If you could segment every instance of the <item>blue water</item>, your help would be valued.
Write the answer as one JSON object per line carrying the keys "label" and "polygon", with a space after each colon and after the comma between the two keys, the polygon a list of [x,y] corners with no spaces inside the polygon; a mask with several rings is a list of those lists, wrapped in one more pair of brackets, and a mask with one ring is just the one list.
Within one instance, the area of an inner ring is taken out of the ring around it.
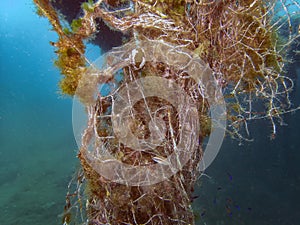
{"label": "blue water", "polygon": [[[49,41],[55,41],[57,37],[46,19],[41,19],[34,13],[35,9],[30,1],[20,0],[18,1],[0,1],[0,8],[0,128],[0,224],[7,225],[21,225],[60,224],[59,216],[62,212],[68,183],[78,164],[76,157],[76,145],[72,131],[71,115],[72,99],[60,96],[57,85],[60,78],[59,71],[52,65],[55,58],[54,49],[49,45]],[[198,216],[197,224],[215,225],[219,224],[230,225],[234,224],[243,225],[298,225],[300,220],[300,137],[299,133],[300,125],[300,112],[284,117],[289,126],[280,127],[278,136],[274,141],[270,141],[268,137],[270,130],[269,124],[262,121],[252,124],[252,132],[255,139],[254,143],[246,143],[242,146],[238,146],[238,142],[227,139],[215,161],[205,173],[212,178],[205,177],[201,178],[195,194],[196,198],[194,204]],[[293,100],[299,104],[300,100],[300,85],[298,81]],[[91,57],[97,57],[97,55],[91,53]]]}
{"label": "blue water", "polygon": [[59,97],[57,84],[60,74],[53,65],[54,56],[53,49],[49,44],[50,40],[55,41],[57,37],[54,32],[50,32],[50,26],[46,19],[42,19],[35,15],[33,4],[29,1],[0,1],[0,71],[1,75],[0,88],[0,102],[1,106],[0,113],[1,130],[0,137],[0,224],[6,225],[15,224],[59,224],[58,214],[62,212],[67,185],[76,165],[76,145],[73,137],[71,119],[71,99]]}

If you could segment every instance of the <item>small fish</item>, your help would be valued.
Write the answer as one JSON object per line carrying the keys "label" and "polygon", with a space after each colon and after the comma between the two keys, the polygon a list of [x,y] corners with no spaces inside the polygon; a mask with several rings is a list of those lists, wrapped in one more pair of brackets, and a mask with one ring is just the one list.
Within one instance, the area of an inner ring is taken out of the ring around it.
{"label": "small fish", "polygon": [[202,210],[204,211],[200,214],[201,217],[205,216],[206,212],[206,210]]}
{"label": "small fish", "polygon": [[215,196],[213,202],[215,204],[217,204],[217,200]]}
{"label": "small fish", "polygon": [[231,208],[227,205],[225,205],[225,207],[226,211],[229,216],[233,216],[231,215],[233,214]]}
{"label": "small fish", "polygon": [[191,202],[192,202],[196,199],[200,197],[197,195],[196,196],[192,196],[191,198]]}
{"label": "small fish", "polygon": [[226,198],[226,202],[229,204],[232,204],[233,202],[234,201],[230,198]]}
{"label": "small fish", "polygon": [[235,203],[235,208],[238,210],[240,210],[240,206],[236,204]]}
{"label": "small fish", "polygon": [[253,210],[251,209],[253,208],[249,207],[247,209],[249,212]]}
{"label": "small fish", "polygon": [[223,187],[218,187],[217,189],[219,192],[222,188]]}
{"label": "small fish", "polygon": [[196,196],[192,196],[192,200],[199,198],[199,195],[194,195]]}
{"label": "small fish", "polygon": [[275,168],[281,167],[280,166],[280,164],[278,163],[272,163],[271,166]]}
{"label": "small fish", "polygon": [[152,157],[152,159],[153,161],[158,163],[161,164],[166,165],[170,165],[170,164],[167,158],[155,156],[156,157]]}
{"label": "small fish", "polygon": [[239,6],[239,2],[240,1],[236,0],[235,3],[237,7]]}
{"label": "small fish", "polygon": [[230,181],[232,181],[233,178],[232,175],[228,172],[227,171],[227,175]]}

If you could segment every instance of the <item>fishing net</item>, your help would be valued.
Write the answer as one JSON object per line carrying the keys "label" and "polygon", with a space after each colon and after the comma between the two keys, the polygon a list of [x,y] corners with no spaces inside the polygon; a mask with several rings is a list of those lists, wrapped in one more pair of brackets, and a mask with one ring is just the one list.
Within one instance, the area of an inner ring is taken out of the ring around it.
{"label": "fishing net", "polygon": [[[82,168],[70,184],[63,220],[64,224],[78,223],[87,224],[194,224],[194,218],[191,206],[193,189],[196,181],[205,169],[214,159],[222,143],[225,131],[232,137],[242,141],[251,139],[248,127],[250,122],[259,119],[269,119],[271,128],[271,138],[275,138],[278,124],[283,124],[283,115],[300,108],[292,105],[289,97],[294,85],[293,79],[286,74],[285,65],[292,62],[291,55],[300,53],[292,51],[291,46],[296,46],[299,35],[299,22],[300,4],[293,0],[266,1],[254,0],[237,1],[217,0],[178,0],[154,1],[150,0],[118,1],[100,0],[95,2],[89,1],[82,5],[83,15],[73,23],[72,32],[64,30],[49,1],[35,1],[40,10],[48,18],[59,35],[59,40],[55,45],[58,49],[58,65],[64,76],[61,86],[63,92],[75,96],[73,115],[75,135],[80,148],[78,155]],[[99,17],[111,28],[122,32],[130,37],[123,46],[113,49],[95,62],[90,62],[84,55],[84,40],[96,34]]]}
{"label": "fishing net", "polygon": [[[84,104],[88,115],[88,124],[83,133],[79,156],[89,183],[89,187],[93,197],[88,202],[87,208],[91,224],[120,224],[124,223],[139,224],[183,224],[192,223],[191,198],[193,187],[202,170],[211,162],[223,139],[225,131],[226,115],[225,105],[221,90],[212,77],[210,68],[198,57],[188,50],[160,41],[141,40],[137,43],[131,42],[110,52],[93,64],[80,81],[76,94],[79,104]],[[208,145],[213,151],[206,150],[206,160],[202,161],[203,151],[199,144],[204,137],[210,135]],[[73,119],[78,123],[80,117],[75,109]],[[215,127],[211,133],[210,126]]]}

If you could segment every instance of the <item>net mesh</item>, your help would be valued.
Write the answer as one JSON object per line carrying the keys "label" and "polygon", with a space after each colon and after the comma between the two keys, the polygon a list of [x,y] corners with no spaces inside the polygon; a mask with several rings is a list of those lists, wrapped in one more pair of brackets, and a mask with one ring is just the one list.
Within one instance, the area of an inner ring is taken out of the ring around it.
{"label": "net mesh", "polygon": [[[187,51],[163,42],[141,42],[137,45],[131,43],[116,49],[105,56],[107,69],[95,70],[96,64],[79,84],[77,96],[86,106],[89,120],[82,139],[82,146],[79,156],[88,184],[89,196],[87,210],[90,224],[193,224],[193,217],[191,206],[191,197],[194,185],[200,173],[198,169],[202,153],[199,140],[209,134],[210,129],[198,131],[200,127],[209,121],[208,104],[195,79],[185,72],[195,68],[203,71],[198,82],[204,82],[205,74],[211,75],[206,65],[201,65],[202,61],[195,62],[193,57]],[[95,80],[100,80],[99,84],[106,84],[98,89],[95,84],[92,92],[90,83],[96,84]],[[115,75],[119,68],[122,68],[118,82]],[[172,61],[176,52],[176,62]],[[101,91],[104,87],[106,94]]]}
{"label": "net mesh", "polygon": [[[214,121],[210,113],[210,99],[212,94],[207,95],[208,88],[202,74],[200,80],[192,76],[193,64],[189,71],[185,66],[176,66],[177,58],[168,53],[169,46],[176,55],[182,55],[183,60],[187,56],[186,65],[198,57],[209,69],[211,78],[217,85],[213,92],[213,101],[218,104],[221,100],[218,93],[222,93],[226,102],[227,133],[240,140],[250,140],[248,125],[250,121],[260,119],[269,119],[271,127],[271,138],[275,138],[278,124],[283,124],[283,114],[300,109],[292,104],[289,95],[295,85],[285,70],[285,65],[291,62],[290,54],[300,54],[291,48],[297,45],[299,38],[300,4],[294,0],[265,1],[257,0],[234,1],[228,0],[172,0],[158,1],[148,0],[118,1],[100,0],[95,2],[89,1],[83,5],[84,14],[80,19],[80,26],[67,34],[61,25],[59,19],[49,1],[34,0],[44,15],[49,19],[59,36],[59,40],[55,45],[58,49],[58,65],[64,76],[61,86],[65,93],[76,94],[86,108],[88,119],[78,156],[82,165],[82,169],[70,185],[63,220],[64,224],[72,224],[71,213],[75,214],[74,223],[91,224],[195,224],[191,206],[193,188],[197,178],[201,175],[200,162],[203,156],[203,140],[212,133],[211,127]],[[83,40],[92,36],[97,29],[96,20],[100,18],[112,28],[123,32],[131,36],[136,47],[130,50],[122,48],[116,49],[106,57],[107,68],[103,71],[84,57]],[[156,49],[140,45],[143,40],[155,42],[161,53],[155,53]],[[158,82],[140,84],[141,79],[147,80],[150,76],[153,82],[158,78],[167,84]],[[149,180],[160,175],[166,179],[149,185]],[[174,95],[171,99],[158,96],[158,90]],[[136,180],[147,182],[133,185],[129,181],[134,173]],[[144,167],[149,168],[141,176],[138,172]],[[107,88],[107,92],[98,89],[102,85]],[[160,169],[161,173],[151,171],[154,167]],[[173,154],[179,156],[173,160],[168,156]],[[145,89],[153,91],[152,95],[146,94]],[[150,55],[155,58],[146,59],[144,55]],[[184,143],[183,148],[176,148],[180,143]],[[83,61],[87,62],[89,68],[83,66]],[[180,161],[181,155],[186,164]],[[186,151],[189,157],[185,160]],[[120,166],[120,162],[128,167]],[[184,49],[189,50],[186,55]],[[196,132],[198,125],[200,130]]]}

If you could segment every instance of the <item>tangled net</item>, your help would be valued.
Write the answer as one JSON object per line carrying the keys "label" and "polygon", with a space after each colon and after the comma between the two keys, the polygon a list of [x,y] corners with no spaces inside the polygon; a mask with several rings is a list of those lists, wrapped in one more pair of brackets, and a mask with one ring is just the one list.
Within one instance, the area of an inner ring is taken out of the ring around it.
{"label": "tangled net", "polygon": [[[85,104],[88,115],[88,126],[85,130],[81,141],[82,145],[79,156],[93,196],[89,201],[88,208],[90,224],[193,224],[193,215],[190,206],[193,187],[200,173],[199,167],[202,151],[198,142],[211,131],[208,123],[211,119],[215,130],[219,129],[215,121],[208,117],[209,103],[218,105],[222,100],[220,89],[214,88],[214,79],[210,83],[211,71],[198,57],[194,57],[193,53],[161,41],[144,41],[140,40],[138,44],[129,43],[108,53],[105,58],[106,69],[96,69],[96,63],[85,75],[80,82],[76,94],[81,103]],[[103,84],[111,86],[109,93],[104,94],[101,90],[99,95],[97,84]],[[122,78],[118,80],[115,75],[120,68]],[[211,110],[212,118],[217,117],[215,111]],[[223,121],[225,121],[225,106],[223,108]],[[201,126],[209,128],[201,130]]]}
{"label": "tangled net", "polygon": [[[299,108],[292,105],[289,95],[293,88],[293,81],[285,72],[285,65],[291,62],[287,56],[291,46],[299,39],[299,22],[300,4],[294,0],[265,1],[257,0],[234,1],[228,0],[166,0],[162,1],[146,0],[119,1],[103,0],[83,4],[84,15],[80,18],[78,26],[70,32],[65,32],[49,1],[35,1],[43,15],[47,16],[60,37],[55,46],[59,47],[57,64],[65,77],[61,84],[62,91],[76,96],[85,107],[88,117],[87,126],[82,136],[81,147],[78,155],[82,168],[74,182],[70,183],[63,220],[64,224],[71,224],[71,214],[79,215],[72,220],[84,224],[195,224],[191,204],[194,184],[203,170],[201,163],[204,153],[203,149],[204,139],[209,136],[220,126],[212,116],[211,101],[216,105],[221,105],[225,98],[227,111],[218,115],[220,119],[228,121],[227,132],[240,140],[249,140],[248,122],[253,120],[262,119],[269,119],[271,126],[271,139],[276,136],[276,125],[283,123],[282,116]],[[125,33],[132,37],[132,41],[106,55],[105,68],[89,62],[84,56],[83,40],[92,36],[97,30],[96,18],[104,20],[111,28]],[[143,45],[144,40],[153,43],[152,47]],[[195,78],[192,74],[199,72],[200,64],[200,76]],[[192,65],[195,59],[200,63]],[[90,66],[83,66],[83,60]],[[150,54],[153,58],[145,58]]]}
{"label": "tangled net", "polygon": [[[95,14],[102,18],[113,28],[123,31],[132,29],[136,32],[157,40],[161,39],[192,50],[205,62],[208,63],[213,72],[215,77],[224,90],[225,97],[228,103],[227,107],[229,111],[228,116],[229,125],[228,130],[233,136],[243,140],[248,138],[240,131],[244,128],[249,137],[247,122],[252,120],[268,118],[272,125],[271,138],[276,136],[276,120],[282,123],[282,115],[291,111],[292,104],[289,99],[289,95],[294,85],[292,79],[284,74],[284,65],[290,62],[285,56],[291,44],[299,38],[299,17],[300,5],[295,1],[252,1],[224,1],[165,1],[169,3],[159,3],[155,1],[135,1],[135,13],[131,16],[120,17],[120,13],[126,10],[107,11],[98,6]],[[254,104],[253,98],[260,102]],[[170,8],[178,10],[171,11]]]}

